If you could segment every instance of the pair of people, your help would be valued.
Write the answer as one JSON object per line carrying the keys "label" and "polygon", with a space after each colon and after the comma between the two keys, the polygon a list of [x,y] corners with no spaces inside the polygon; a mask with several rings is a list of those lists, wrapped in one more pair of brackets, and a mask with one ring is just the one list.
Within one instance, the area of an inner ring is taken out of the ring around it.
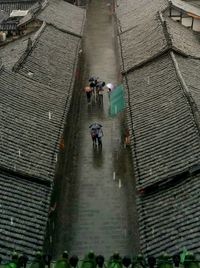
{"label": "pair of people", "polygon": [[98,144],[100,146],[102,146],[102,142],[103,132],[101,128],[99,129],[91,129],[91,135],[93,143],[93,145],[97,145]]}
{"label": "pair of people", "polygon": [[97,145],[98,143],[98,146],[102,146],[102,140],[103,134],[102,125],[101,125],[97,123],[93,123],[89,128],[90,128],[90,132],[93,143],[93,145]]}

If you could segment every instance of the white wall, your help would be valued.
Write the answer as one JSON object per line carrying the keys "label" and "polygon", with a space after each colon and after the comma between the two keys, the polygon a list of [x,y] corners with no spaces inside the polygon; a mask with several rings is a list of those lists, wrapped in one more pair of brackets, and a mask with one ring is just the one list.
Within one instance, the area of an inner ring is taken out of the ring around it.
{"label": "white wall", "polygon": [[200,20],[196,19],[194,19],[193,30],[195,31],[199,31],[200,33]]}
{"label": "white wall", "polygon": [[[181,21],[182,25],[184,25],[186,27],[191,27],[192,23],[192,17],[186,17],[182,17],[182,23]],[[172,8],[171,13],[171,15],[174,17],[171,17],[172,19],[176,21],[180,21],[180,12],[175,9]],[[196,31],[200,32],[200,20],[196,19],[194,19],[193,26],[193,30]],[[184,14],[182,15],[184,16]]]}

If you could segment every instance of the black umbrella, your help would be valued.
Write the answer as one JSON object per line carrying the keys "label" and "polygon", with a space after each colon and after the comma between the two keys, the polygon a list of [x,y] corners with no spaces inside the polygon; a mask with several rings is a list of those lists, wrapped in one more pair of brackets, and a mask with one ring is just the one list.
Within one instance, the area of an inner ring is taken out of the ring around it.
{"label": "black umbrella", "polygon": [[89,78],[89,82],[91,82],[96,81],[100,78],[98,77],[93,76]]}
{"label": "black umbrella", "polygon": [[94,123],[90,125],[89,128],[94,129],[98,129],[102,127],[102,125],[98,123]]}
{"label": "black umbrella", "polygon": [[105,82],[99,81],[96,86],[98,87],[102,87],[101,88],[105,86]]}

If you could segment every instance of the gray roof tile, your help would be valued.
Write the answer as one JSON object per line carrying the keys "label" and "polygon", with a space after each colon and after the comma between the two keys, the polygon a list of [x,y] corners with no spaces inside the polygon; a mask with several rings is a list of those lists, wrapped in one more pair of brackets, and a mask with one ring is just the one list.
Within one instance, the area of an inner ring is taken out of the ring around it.
{"label": "gray roof tile", "polygon": [[9,259],[13,250],[24,252],[30,256],[33,256],[37,250],[42,250],[42,248],[45,232],[46,225],[49,206],[51,189],[47,186],[28,181],[17,176],[11,175],[5,172],[0,172],[0,231],[1,235],[0,246],[0,256],[4,259]]}
{"label": "gray roof tile", "polygon": [[7,13],[11,13],[13,9],[14,10],[27,10],[34,4],[39,0],[23,0],[25,1],[21,0],[16,0],[18,1],[11,0],[13,1],[5,0],[7,1],[1,0],[0,3],[0,10],[3,10],[7,12]]}
{"label": "gray roof tile", "polygon": [[[175,50],[185,55],[196,57],[200,58],[200,35],[196,33],[168,17],[168,13],[166,11],[161,15],[166,22],[166,27],[162,24],[158,12],[168,6],[164,0],[151,1],[141,0],[143,1],[136,1],[120,3],[117,12],[118,18],[119,40],[121,48],[121,71],[127,71],[152,59],[161,54],[169,48],[171,49],[171,47]],[[126,19],[127,21],[127,28],[123,24]]]}
{"label": "gray roof tile", "polygon": [[[1,166],[9,170],[46,180],[52,180],[55,171],[56,159],[56,153],[58,153],[59,147],[59,138],[62,132],[64,123],[63,115],[66,109],[66,102],[70,94],[70,88],[65,93],[38,83],[24,79],[21,75],[15,74],[5,71],[0,73],[1,85],[0,96],[0,111],[1,115],[0,120],[1,129],[0,133],[1,145],[1,152],[0,156]],[[51,113],[51,119],[49,119],[49,113]]]}
{"label": "gray roof tile", "polygon": [[191,92],[193,99],[194,99],[199,111],[200,111],[200,84],[199,80],[200,66],[200,60],[196,59],[187,58],[176,55],[176,58],[178,62],[179,66],[179,68],[186,83],[190,92]]}
{"label": "gray roof tile", "polygon": [[166,0],[153,0],[155,1],[143,0],[138,1],[136,0],[125,0],[127,1],[122,0],[118,0],[117,3],[118,6],[116,10],[117,14],[118,22],[120,31],[122,32],[126,31],[131,28],[132,28],[141,23],[143,24],[148,23],[147,21],[153,17],[158,11],[162,10],[168,6],[168,1]]}
{"label": "gray roof tile", "polygon": [[[35,45],[19,69],[19,74],[10,72],[6,70],[0,73],[1,83],[1,88],[0,92],[1,98],[0,103],[1,119],[0,117],[2,127],[1,132],[1,164],[4,168],[31,176],[35,176],[45,180],[51,180],[54,176],[56,161],[56,155],[59,150],[59,140],[63,130],[64,122],[69,109],[73,86],[74,76],[74,68],[76,65],[77,54],[80,38],[62,32],[56,29],[51,26],[47,26],[38,38]],[[29,77],[28,72],[33,72],[33,78]],[[57,41],[56,36],[59,38]]]}
{"label": "gray roof tile", "polygon": [[172,20],[172,19],[166,17],[167,27],[168,32],[172,42],[173,47],[174,47],[179,50],[179,51],[191,56],[200,58],[200,34],[198,33],[196,33],[190,29],[189,29],[177,22]]}
{"label": "gray roof tile", "polygon": [[[9,72],[6,69],[0,73],[1,83],[1,88],[0,92],[1,98],[0,102],[1,122],[1,153],[0,158],[2,167],[11,170],[31,176],[35,176],[41,179],[51,181],[54,176],[56,161],[56,155],[59,151],[59,140],[63,130],[64,122],[69,109],[74,80],[74,72],[77,60],[77,52],[79,49],[80,38],[60,31],[51,26],[47,26],[35,41],[35,44],[21,65],[19,65],[19,74]],[[16,53],[7,53],[3,58],[4,62]],[[11,46],[7,51],[12,50],[12,44],[8,44]],[[33,75],[31,79],[29,75],[30,71]],[[13,64],[11,60],[9,67]]]}
{"label": "gray roof tile", "polygon": [[70,86],[73,76],[73,69],[75,65],[75,61],[77,54],[79,48],[80,38],[63,32],[51,26],[47,26],[43,31],[38,39],[34,48],[20,66],[19,73],[29,77],[28,73],[33,72],[32,80],[42,83],[51,87],[55,89],[60,89],[62,93],[67,96],[68,92],[65,90],[71,87]]}
{"label": "gray roof tile", "polygon": [[144,188],[151,185],[165,180],[177,174],[187,170],[196,164],[200,163],[200,143],[199,134],[190,106],[184,93],[181,87],[169,54],[162,57],[127,75],[130,95],[130,106],[131,112],[128,124],[134,136],[134,140],[132,140],[132,149],[135,156],[136,170],[138,183],[137,184],[138,188]]}
{"label": "gray roof tile", "polygon": [[122,52],[124,65],[121,70],[127,70],[134,66],[140,64],[148,59],[155,56],[155,54],[159,53],[167,48],[167,43],[163,31],[163,27],[160,20],[157,14],[147,20],[138,20],[136,25],[131,29],[125,32],[120,35]]}
{"label": "gray roof tile", "polygon": [[[0,50],[0,57],[2,57],[5,67],[0,70],[1,87],[0,90],[0,145],[1,150],[0,159],[1,164],[0,167],[0,209],[1,213],[0,220],[0,231],[1,235],[0,250],[0,254],[4,259],[9,257],[13,249],[27,253],[30,257],[38,250],[42,249],[48,212],[51,189],[46,185],[50,185],[55,174],[56,160],[56,155],[59,151],[59,143],[63,130],[65,120],[69,110],[71,99],[79,48],[80,46],[80,38],[76,36],[65,33],[51,26],[46,26],[38,37],[34,40],[34,44],[31,49],[24,52],[26,48],[27,40],[23,43],[24,38],[20,40],[17,46],[10,44],[2,50]],[[16,73],[9,71],[15,63]],[[35,178],[37,182],[32,182]]]}
{"label": "gray roof tile", "polygon": [[170,255],[180,251],[184,247],[195,252],[199,250],[200,242],[200,228],[199,224],[200,212],[198,208],[200,200],[199,185],[200,176],[198,175],[181,182],[181,183],[167,189],[158,191],[153,194],[141,197],[138,197],[138,205],[139,221],[140,237],[141,249],[145,255],[152,255],[159,256],[163,251],[167,251]]}
{"label": "gray roof tile", "polygon": [[8,18],[9,15],[3,10],[0,9],[0,23],[4,20]]}
{"label": "gray roof tile", "polygon": [[28,38],[33,36],[35,34],[30,34],[21,38],[9,43],[4,46],[0,47],[0,58],[2,59],[3,63],[3,64],[6,68],[11,70],[12,69],[14,65],[24,53],[27,47],[28,39]]}
{"label": "gray roof tile", "polygon": [[[61,0],[50,0],[49,2],[42,12],[38,15],[38,19],[39,19],[60,29],[78,35],[82,35],[83,27],[85,20],[85,10]],[[55,39],[58,40],[58,38]]]}

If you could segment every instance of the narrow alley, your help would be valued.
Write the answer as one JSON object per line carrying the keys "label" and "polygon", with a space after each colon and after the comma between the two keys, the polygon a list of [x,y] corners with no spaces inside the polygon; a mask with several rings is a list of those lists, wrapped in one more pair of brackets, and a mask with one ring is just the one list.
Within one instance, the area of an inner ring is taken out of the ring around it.
{"label": "narrow alley", "polygon": [[[130,160],[130,153],[128,149],[125,149],[121,140],[121,133],[124,119],[122,114],[114,118],[109,116],[109,108],[108,93],[104,91],[102,107],[95,103],[88,105],[84,95],[81,102],[81,110],[76,159],[76,165],[74,168],[74,173],[65,175],[73,178],[73,182],[70,186],[70,196],[63,195],[63,208],[61,213],[60,228],[57,232],[57,238],[54,246],[55,256],[59,256],[62,251],[66,249],[72,254],[76,254],[81,257],[90,250],[94,250],[98,254],[102,254],[107,258],[115,251],[119,252],[123,255],[136,253],[139,246],[137,228],[137,223],[134,182],[133,172]],[[90,76],[98,76],[100,80],[112,83],[116,85],[119,81],[119,68],[116,41],[114,19],[112,15],[107,0],[97,0],[91,2],[88,8],[86,26],[85,30],[83,51],[85,55],[85,86]],[[94,122],[97,122],[103,125],[103,149],[93,148],[88,126]],[[64,201],[68,198],[68,202]]]}

